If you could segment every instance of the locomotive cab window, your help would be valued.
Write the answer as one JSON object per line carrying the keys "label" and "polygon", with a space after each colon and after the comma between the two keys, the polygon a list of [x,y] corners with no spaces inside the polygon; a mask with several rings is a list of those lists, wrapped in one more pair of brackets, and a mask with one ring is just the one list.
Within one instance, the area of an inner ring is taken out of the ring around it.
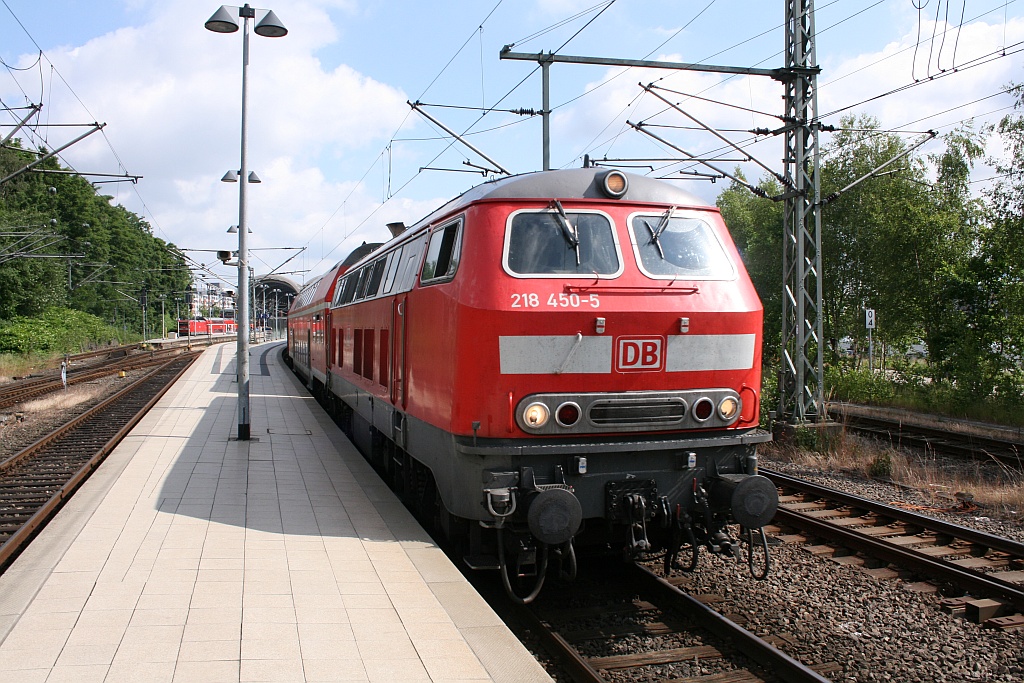
{"label": "locomotive cab window", "polygon": [[558,203],[554,210],[516,212],[511,218],[506,233],[504,265],[506,271],[513,276],[583,276],[616,277],[622,270],[616,237],[610,219],[604,214],[592,212],[566,212]]}
{"label": "locomotive cab window", "polygon": [[733,279],[736,275],[735,269],[712,227],[700,217],[691,215],[672,215],[671,209],[660,214],[636,214],[630,218],[630,235],[641,270],[648,276],[655,279],[699,279],[722,280]]}
{"label": "locomotive cab window", "polygon": [[426,258],[422,269],[421,282],[425,284],[449,280],[454,277],[458,265],[461,236],[461,221],[457,221],[432,232],[428,246]]}

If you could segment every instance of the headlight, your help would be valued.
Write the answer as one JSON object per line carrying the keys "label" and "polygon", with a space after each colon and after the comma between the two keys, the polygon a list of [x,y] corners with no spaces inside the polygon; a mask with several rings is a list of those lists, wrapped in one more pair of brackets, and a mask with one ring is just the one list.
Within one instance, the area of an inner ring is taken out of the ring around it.
{"label": "headlight", "polygon": [[605,173],[600,181],[603,193],[610,198],[618,199],[624,196],[628,189],[628,182],[626,177],[621,171],[613,170]]}
{"label": "headlight", "polygon": [[524,410],[522,415],[524,424],[529,427],[535,429],[539,429],[546,425],[550,417],[550,412],[548,408],[544,403],[535,402],[528,405]]}
{"label": "headlight", "polygon": [[739,401],[735,398],[730,396],[723,399],[719,404],[718,408],[720,417],[727,422],[733,422],[739,411]]}

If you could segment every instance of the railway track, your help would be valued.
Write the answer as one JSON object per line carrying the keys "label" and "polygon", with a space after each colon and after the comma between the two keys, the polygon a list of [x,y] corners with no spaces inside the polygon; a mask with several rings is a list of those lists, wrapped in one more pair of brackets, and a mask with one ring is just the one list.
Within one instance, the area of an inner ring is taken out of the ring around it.
{"label": "railway track", "polygon": [[[69,386],[118,373],[160,365],[185,351],[188,342],[183,340],[169,343],[159,349],[140,352],[141,345],[135,344],[108,350],[92,352],[70,356],[67,374],[67,382]],[[62,389],[64,385],[58,371],[47,375],[22,379],[0,386],[0,409]],[[192,345],[207,345],[221,341],[216,338],[212,340],[193,338]]]}
{"label": "railway track", "polygon": [[775,526],[796,530],[810,543],[806,548],[814,554],[829,557],[841,564],[859,566],[880,578],[897,577],[891,565],[927,579],[952,597],[943,603],[950,611],[962,612],[977,622],[1000,628],[1024,627],[1024,573],[1024,544],[893,506],[858,497],[762,468],[761,473],[780,487],[780,506],[774,521]]}
{"label": "railway track", "polygon": [[[541,596],[522,620],[529,620],[529,628],[563,664],[575,681],[681,680],[694,682],[820,680],[835,672],[850,671],[849,651],[834,663],[813,654],[810,663],[826,662],[809,668],[791,660],[774,661],[780,650],[803,651],[787,630],[759,638],[744,630],[746,609],[732,597],[704,594],[693,588],[693,573],[663,578],[638,565],[629,578],[618,581],[628,592],[617,598],[594,597],[605,589],[574,591],[574,600],[551,607],[551,595]],[[891,505],[875,502],[764,469],[760,470],[780,488],[781,504],[772,531],[784,542],[800,542],[811,555],[830,558],[839,565],[856,566],[879,579],[902,577],[911,590],[942,595],[939,608],[990,628],[994,632],[1024,629],[1024,544]],[[762,617],[749,627],[761,635],[766,622]]]}
{"label": "railway track", "polygon": [[989,460],[993,459],[1024,472],[1024,434],[1021,430],[1005,429],[991,429],[987,433],[968,429],[956,422],[928,424],[912,415],[850,404],[830,404],[828,410],[833,418],[842,421],[846,428],[890,443],[894,446],[907,446],[938,453]]}
{"label": "railway track", "polygon": [[[573,588],[567,605],[564,595],[544,594],[530,606],[514,606],[515,615],[561,663],[574,681],[592,683],[609,681],[671,678],[675,681],[733,683],[761,681],[826,682],[830,679],[785,654],[771,640],[758,637],[733,620],[715,611],[705,602],[713,602],[713,596],[692,596],[640,564],[626,567],[627,577],[619,581],[609,581],[583,591]],[[833,670],[828,664],[821,669]]]}
{"label": "railway track", "polygon": [[66,500],[196,358],[199,353],[188,353],[166,360],[151,372],[20,452],[0,463],[0,567],[6,567],[36,533],[56,512]]}

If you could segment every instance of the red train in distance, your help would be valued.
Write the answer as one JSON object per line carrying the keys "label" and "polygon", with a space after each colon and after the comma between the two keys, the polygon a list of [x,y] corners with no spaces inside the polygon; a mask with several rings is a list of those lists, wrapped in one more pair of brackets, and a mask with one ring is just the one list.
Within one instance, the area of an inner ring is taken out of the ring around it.
{"label": "red train in distance", "polygon": [[460,544],[470,567],[499,569],[510,596],[527,603],[539,593],[551,560],[573,575],[578,547],[617,547],[632,555],[665,551],[666,568],[695,569],[701,548],[738,557],[744,553],[758,579],[768,572],[767,542],[760,530],[775,514],[778,490],[757,472],[756,444],[771,439],[759,426],[762,307],[718,210],[670,183],[614,170],[587,168],[525,174],[485,183],[457,197],[408,229],[399,224],[387,244],[365,245],[301,290],[288,316],[287,361],[371,463],[412,508]]}
{"label": "red train in distance", "polygon": [[222,318],[210,318],[200,317],[189,319],[178,319],[178,337],[218,334],[233,334],[237,332],[237,324],[235,320]]}

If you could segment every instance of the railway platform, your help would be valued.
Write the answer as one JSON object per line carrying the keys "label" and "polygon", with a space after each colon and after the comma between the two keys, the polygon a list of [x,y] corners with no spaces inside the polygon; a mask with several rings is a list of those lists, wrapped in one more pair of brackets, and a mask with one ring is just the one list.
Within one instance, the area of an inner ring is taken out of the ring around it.
{"label": "railway platform", "polygon": [[234,440],[237,423],[233,344],[209,348],[121,444],[0,579],[0,682],[115,681],[551,681],[547,674],[444,555],[281,361],[281,343],[252,346],[251,381],[252,441]]}

